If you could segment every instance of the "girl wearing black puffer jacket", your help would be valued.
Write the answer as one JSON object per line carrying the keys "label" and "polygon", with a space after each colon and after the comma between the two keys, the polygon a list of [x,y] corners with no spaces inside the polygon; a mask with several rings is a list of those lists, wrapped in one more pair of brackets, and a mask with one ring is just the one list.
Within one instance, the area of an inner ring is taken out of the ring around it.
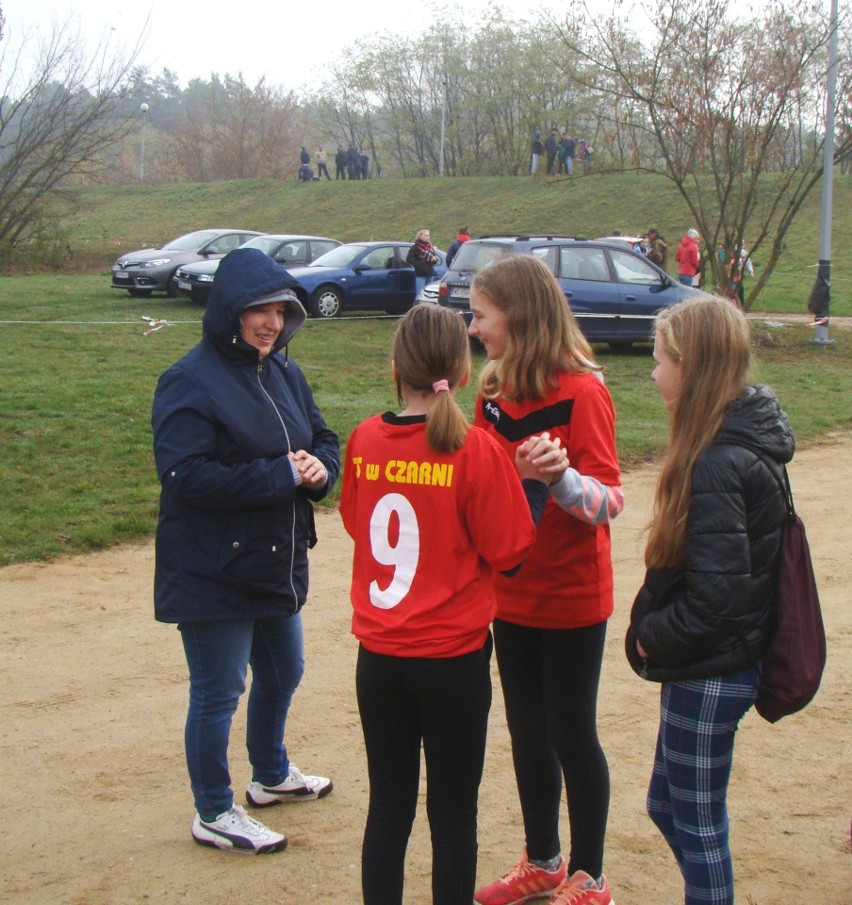
{"label": "girl wearing black puffer jacket", "polygon": [[625,648],[632,667],[645,678],[662,682],[660,727],[647,803],[648,813],[672,849],[685,881],[685,905],[731,905],[735,901],[726,802],[736,727],[754,701],[760,663],[772,626],[781,525],[785,511],[779,465],[791,461],[795,446],[789,422],[769,387],[747,385],[750,360],[750,332],[743,314],[726,299],[688,301],[663,311],[657,318],[653,377],[670,413],[670,445],[658,483],[645,555],[647,575],[633,606]]}

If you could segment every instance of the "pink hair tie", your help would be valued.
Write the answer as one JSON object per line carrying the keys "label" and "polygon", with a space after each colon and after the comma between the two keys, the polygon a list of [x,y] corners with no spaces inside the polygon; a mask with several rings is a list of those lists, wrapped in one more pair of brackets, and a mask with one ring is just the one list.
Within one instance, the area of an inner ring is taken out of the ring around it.
{"label": "pink hair tie", "polygon": [[432,389],[436,394],[442,391],[449,392],[450,387],[448,382],[445,378],[441,380],[435,381],[432,385]]}

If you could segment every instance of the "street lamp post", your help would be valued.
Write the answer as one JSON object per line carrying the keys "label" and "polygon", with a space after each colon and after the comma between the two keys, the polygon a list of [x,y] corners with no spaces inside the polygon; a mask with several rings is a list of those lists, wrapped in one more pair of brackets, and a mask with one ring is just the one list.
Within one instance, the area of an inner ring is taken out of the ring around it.
{"label": "street lamp post", "polygon": [[444,154],[445,132],[445,115],[446,107],[447,85],[446,76],[442,80],[442,97],[441,110],[440,133],[439,155],[438,166],[438,176],[444,176]]}
{"label": "street lamp post", "polygon": [[142,117],[141,144],[140,149],[140,159],[139,178],[140,182],[144,182],[144,164],[145,142],[145,134],[146,116],[149,106],[147,102],[143,102],[140,106]]}
{"label": "street lamp post", "polygon": [[821,345],[828,345],[835,342],[829,338],[831,267],[831,239],[833,196],[834,137],[835,121],[834,110],[836,94],[836,77],[838,61],[838,0],[830,0],[830,15],[829,58],[828,62],[823,165],[823,182],[821,216],[820,251],[817,275],[808,304],[808,309],[814,314],[815,334],[812,342]]}

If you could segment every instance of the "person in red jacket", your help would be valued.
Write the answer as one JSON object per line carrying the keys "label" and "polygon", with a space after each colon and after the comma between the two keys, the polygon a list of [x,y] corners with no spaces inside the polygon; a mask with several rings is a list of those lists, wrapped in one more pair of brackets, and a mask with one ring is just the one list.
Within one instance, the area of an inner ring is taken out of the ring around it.
{"label": "person in red jacket", "polygon": [[699,270],[700,262],[700,255],[698,246],[699,232],[692,227],[682,238],[675,254],[675,259],[678,264],[678,273],[680,282],[685,285],[690,286],[694,285],[696,276]]}
{"label": "person in red jacket", "polygon": [[547,498],[547,484],[567,468],[564,449],[545,432],[519,445],[511,460],[487,432],[468,424],[453,395],[470,377],[470,352],[464,321],[446,308],[417,305],[401,320],[393,344],[393,374],[402,411],[371,417],[355,428],[347,444],[340,510],[344,526],[354,540],[351,598],[353,607],[352,629],[359,641],[356,686],[371,787],[362,854],[362,888],[364,905],[402,905],[405,853],[417,806],[421,744],[427,767],[427,806],[433,849],[433,902],[437,905],[471,905],[477,860],[476,805],[484,760],[487,719],[491,701],[490,658],[492,643],[489,627],[495,611],[493,574],[518,567],[530,548]]}
{"label": "person in red jacket", "polygon": [[[599,369],[553,274],[539,258],[514,254],[479,272],[472,283],[470,334],[482,341],[489,359],[480,376],[474,423],[491,433],[510,458],[516,445],[543,431],[560,440],[571,465],[552,486],[535,544],[514,580],[496,576],[497,613],[493,629],[525,832],[525,850],[519,862],[503,876],[479,890],[473,900],[480,905],[503,905],[549,895],[551,905],[612,905],[609,885],[601,870],[609,800],[609,769],[596,732],[596,704],[607,623],[613,609],[613,580],[609,523],[624,507],[615,441],[615,411]],[[567,792],[571,844],[568,859],[563,859],[558,829],[563,779]]]}

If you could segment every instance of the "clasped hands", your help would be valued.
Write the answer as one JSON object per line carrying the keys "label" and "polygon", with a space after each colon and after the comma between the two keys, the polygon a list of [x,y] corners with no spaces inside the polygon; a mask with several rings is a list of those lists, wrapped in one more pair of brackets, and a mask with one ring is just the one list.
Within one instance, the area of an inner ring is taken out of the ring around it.
{"label": "clasped hands", "polygon": [[322,462],[316,457],[304,450],[289,452],[288,457],[300,474],[302,485],[315,488],[321,487],[328,481],[328,473]]}
{"label": "clasped hands", "polygon": [[521,478],[538,480],[550,485],[558,481],[569,466],[569,460],[559,438],[551,438],[548,431],[528,438],[516,448],[515,464]]}

